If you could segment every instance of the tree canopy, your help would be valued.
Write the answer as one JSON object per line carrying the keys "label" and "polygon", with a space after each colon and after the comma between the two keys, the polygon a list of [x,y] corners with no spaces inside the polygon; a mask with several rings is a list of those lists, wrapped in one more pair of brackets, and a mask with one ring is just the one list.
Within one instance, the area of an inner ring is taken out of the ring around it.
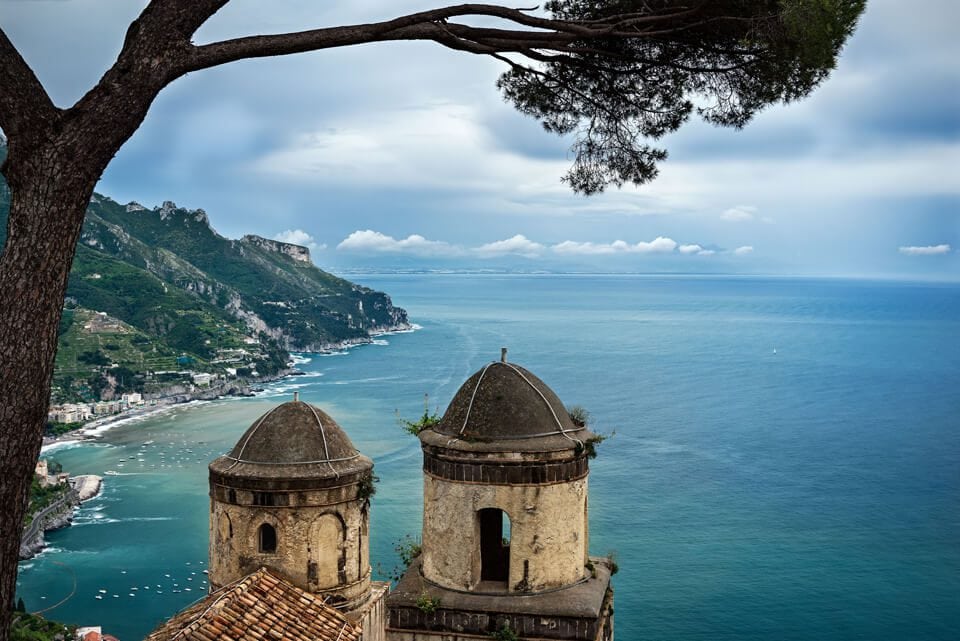
{"label": "tree canopy", "polygon": [[576,191],[591,194],[610,184],[645,183],[657,175],[657,164],[667,153],[644,142],[678,129],[694,112],[713,124],[741,128],[760,110],[774,102],[795,100],[807,95],[829,74],[865,3],[856,1],[785,0],[780,2],[747,2],[740,0],[716,0],[695,5],[669,0],[658,2],[604,2],[554,0],[546,6],[555,19],[563,22],[570,41],[551,51],[520,49],[535,65],[514,62],[498,83],[506,98],[521,111],[539,118],[548,131],[575,134],[575,163],[564,179]]}
{"label": "tree canopy", "polygon": [[[384,22],[315,29],[295,33],[251,36],[196,46],[190,40],[196,30],[224,5],[227,0],[203,0],[178,8],[169,0],[154,0],[130,27],[119,58],[100,83],[68,111],[81,114],[107,97],[107,93],[155,95],[165,84],[186,73],[246,58],[272,56],[372,42],[399,40],[431,40],[450,48],[497,58],[509,66],[497,83],[506,98],[520,111],[538,118],[549,132],[573,135],[574,165],[563,179],[576,191],[588,194],[603,190],[608,185],[641,184],[654,178],[667,152],[648,143],[680,127],[694,112],[716,125],[742,127],[756,112],[775,102],[796,100],[808,94],[828,75],[865,6],[865,0],[549,0],[542,9],[521,9],[482,4],[466,4],[419,12]],[[0,125],[14,138],[24,127],[35,130],[38,118],[56,119],[64,111],[55,109],[32,74],[0,29]],[[494,26],[476,26],[477,17]]]}

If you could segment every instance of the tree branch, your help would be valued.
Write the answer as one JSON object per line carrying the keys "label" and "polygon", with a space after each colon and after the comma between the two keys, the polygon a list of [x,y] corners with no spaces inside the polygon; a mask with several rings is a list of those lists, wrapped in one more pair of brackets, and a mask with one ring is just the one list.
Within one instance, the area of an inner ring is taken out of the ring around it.
{"label": "tree branch", "polygon": [[57,118],[60,112],[53,103],[34,73],[0,27],[0,126],[11,139],[15,139],[25,132],[35,132],[42,128],[41,123]]}
{"label": "tree branch", "polygon": [[[185,64],[184,73],[243,59],[290,54],[381,41],[412,40],[432,40],[450,47],[453,43],[449,35],[454,32],[457,39],[471,41],[480,47],[460,44],[451,48],[461,49],[465,46],[475,53],[518,51],[535,48],[561,50],[575,40],[608,36],[627,38],[642,38],[671,32],[679,28],[678,22],[701,10],[702,4],[684,11],[654,15],[634,13],[624,14],[617,20],[594,23],[532,16],[527,10],[482,4],[461,4],[412,14],[383,22],[326,28],[291,33],[245,37],[195,47]],[[481,17],[501,19],[527,29],[483,28],[465,24],[447,23],[449,19],[457,17]],[[660,29],[648,32],[656,24]]]}

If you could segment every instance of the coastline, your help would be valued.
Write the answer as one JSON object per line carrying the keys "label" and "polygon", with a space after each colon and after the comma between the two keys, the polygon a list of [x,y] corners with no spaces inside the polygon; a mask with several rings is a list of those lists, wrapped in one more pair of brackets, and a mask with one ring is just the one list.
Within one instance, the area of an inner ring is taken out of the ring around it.
{"label": "coastline", "polygon": [[[118,425],[159,415],[177,408],[225,398],[253,397],[258,395],[250,390],[250,386],[274,382],[304,374],[294,367],[283,370],[275,376],[256,378],[242,383],[232,382],[227,393],[218,393],[222,388],[175,394],[155,399],[155,404],[91,420],[78,429],[56,436],[44,436],[40,454],[44,454],[66,445],[98,440],[107,431]],[[371,330],[367,337],[353,339],[323,344],[315,350],[303,351],[299,350],[289,351],[294,365],[300,364],[294,354],[335,355],[347,353],[349,349],[362,345],[375,344],[378,337],[396,334],[412,333],[423,327],[414,323],[404,323],[399,325]]]}
{"label": "coastline", "polygon": [[30,525],[25,528],[21,535],[19,554],[19,561],[31,559],[48,548],[45,538],[47,532],[67,527],[71,525],[77,509],[83,503],[98,496],[102,489],[102,477],[95,475],[78,475],[69,480],[70,490],[56,503],[33,515]]}
{"label": "coastline", "polygon": [[79,475],[71,478],[71,484],[74,490],[77,494],[78,499],[81,504],[99,495],[103,486],[103,478],[97,475],[88,474],[86,475]]}

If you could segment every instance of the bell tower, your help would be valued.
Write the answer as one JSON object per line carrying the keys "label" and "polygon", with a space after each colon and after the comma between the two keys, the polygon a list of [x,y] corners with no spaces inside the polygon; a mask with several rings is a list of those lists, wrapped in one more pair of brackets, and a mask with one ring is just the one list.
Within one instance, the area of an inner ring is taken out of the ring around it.
{"label": "bell tower", "polygon": [[324,597],[328,604],[347,613],[361,609],[371,597],[368,525],[373,462],[358,452],[340,426],[325,411],[296,399],[279,405],[256,419],[230,452],[214,460],[209,467],[210,496],[209,579],[211,591],[228,585],[264,567],[275,570],[299,588]]}
{"label": "bell tower", "polygon": [[[390,629],[415,634],[417,639],[473,639],[506,626],[521,637],[605,641],[613,639],[611,573],[605,559],[591,559],[588,554],[588,457],[596,438],[584,425],[575,424],[557,395],[529,370],[507,361],[505,350],[500,361],[491,362],[469,378],[455,395],[439,424],[419,433],[423,453],[424,505],[421,556],[412,564],[388,601]],[[420,607],[425,598],[435,599],[436,608],[429,612]]]}

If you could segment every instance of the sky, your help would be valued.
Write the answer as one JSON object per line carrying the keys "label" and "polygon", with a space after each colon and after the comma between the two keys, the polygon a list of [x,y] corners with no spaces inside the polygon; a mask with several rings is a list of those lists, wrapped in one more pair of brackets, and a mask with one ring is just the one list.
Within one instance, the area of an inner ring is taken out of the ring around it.
{"label": "sky", "polygon": [[[805,101],[768,108],[741,131],[717,128],[694,120],[659,142],[670,154],[655,182],[588,197],[573,194],[560,179],[570,165],[570,140],[544,132],[537,121],[519,114],[505,103],[494,86],[503,64],[429,43],[386,43],[238,63],[192,74],[164,89],[138,131],[118,153],[96,189],[116,200],[154,207],[169,199],[183,207],[204,209],[218,232],[233,239],[249,233],[309,246],[315,264],[334,271],[402,269],[453,269],[776,274],[960,280],[960,37],[960,4],[953,0],[872,0],[830,78]],[[146,3],[127,0],[0,0],[0,24],[60,107],[70,106],[99,79],[118,54],[127,25]],[[198,32],[196,42],[390,18],[443,3],[406,0],[347,2],[233,0]]]}

